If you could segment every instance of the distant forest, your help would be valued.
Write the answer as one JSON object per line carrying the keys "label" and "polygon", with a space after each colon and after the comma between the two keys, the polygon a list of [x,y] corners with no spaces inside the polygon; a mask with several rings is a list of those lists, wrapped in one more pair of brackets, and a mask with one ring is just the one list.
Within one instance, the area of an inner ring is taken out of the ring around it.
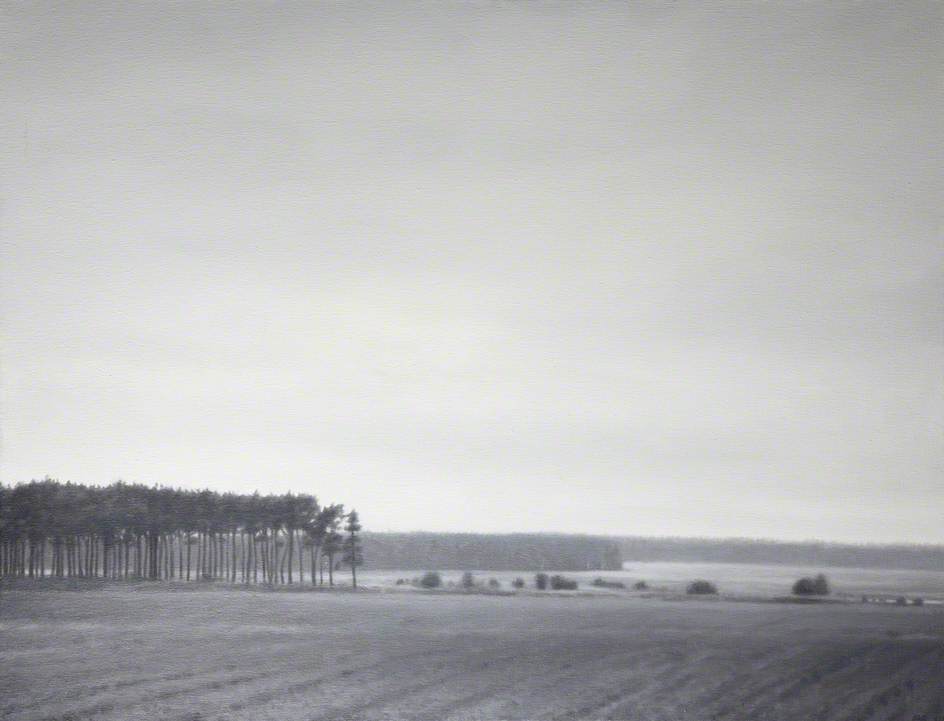
{"label": "distant forest", "polygon": [[865,544],[861,545],[817,542],[783,542],[770,540],[685,538],[622,537],[611,539],[619,544],[624,561],[671,561],[743,563],[890,568],[944,571],[944,545],[879,545]]}
{"label": "distant forest", "polygon": [[677,561],[807,565],[817,567],[836,566],[944,570],[944,546],[916,545],[862,545],[734,539],[614,537],[556,534],[485,534],[416,532],[412,533],[364,533],[363,541],[370,568],[411,570],[432,569],[518,570],[614,570],[622,568],[622,562],[643,561]]}
{"label": "distant forest", "polygon": [[623,567],[617,540],[600,537],[562,534],[489,534],[420,532],[408,533],[368,533],[362,535],[364,551],[369,567],[377,569],[422,570],[438,569],[503,570],[618,570]]}

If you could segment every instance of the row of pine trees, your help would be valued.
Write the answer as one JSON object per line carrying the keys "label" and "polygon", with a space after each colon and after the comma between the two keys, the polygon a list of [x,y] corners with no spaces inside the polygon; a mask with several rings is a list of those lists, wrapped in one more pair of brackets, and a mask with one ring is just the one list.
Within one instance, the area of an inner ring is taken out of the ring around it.
{"label": "row of pine trees", "polygon": [[363,563],[359,533],[361,529],[357,511],[345,512],[341,504],[320,506],[315,496],[303,494],[253,495],[177,489],[119,482],[105,487],[60,482],[48,479],[11,486],[0,485],[0,576],[206,581],[252,584],[325,584],[334,585],[334,572],[343,564],[350,568],[353,587],[357,587],[357,567]]}

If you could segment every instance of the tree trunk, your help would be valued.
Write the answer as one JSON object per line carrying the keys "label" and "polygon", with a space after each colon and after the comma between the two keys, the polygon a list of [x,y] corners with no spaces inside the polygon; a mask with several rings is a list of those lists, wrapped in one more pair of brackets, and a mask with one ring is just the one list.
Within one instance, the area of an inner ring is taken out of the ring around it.
{"label": "tree trunk", "polygon": [[270,559],[269,540],[268,535],[262,539],[262,545],[261,570],[263,579],[265,583],[270,583],[269,571]]}
{"label": "tree trunk", "polygon": [[292,586],[293,579],[294,529],[292,528],[288,528],[286,542],[288,544],[287,553],[288,577],[288,584]]}
{"label": "tree trunk", "polygon": [[304,547],[304,541],[303,532],[299,530],[298,537],[298,563],[299,585],[303,585],[304,581],[303,577],[304,573],[304,555],[303,551]]}
{"label": "tree trunk", "polygon": [[[279,563],[279,582],[283,584],[286,582],[286,575],[285,573],[286,563],[288,556],[288,550],[290,549],[286,549],[281,552],[281,557]],[[291,569],[291,565],[289,563],[289,569]]]}
{"label": "tree trunk", "polygon": [[151,533],[149,538],[150,544],[149,577],[152,580],[158,580],[160,572],[159,561],[159,536],[155,533]]}
{"label": "tree trunk", "polygon": [[240,579],[241,582],[245,582],[247,575],[247,554],[244,531],[239,530],[238,561],[239,565]]}
{"label": "tree trunk", "polygon": [[230,582],[235,584],[237,579],[237,564],[236,541],[236,530],[232,528],[231,533],[230,560]]}

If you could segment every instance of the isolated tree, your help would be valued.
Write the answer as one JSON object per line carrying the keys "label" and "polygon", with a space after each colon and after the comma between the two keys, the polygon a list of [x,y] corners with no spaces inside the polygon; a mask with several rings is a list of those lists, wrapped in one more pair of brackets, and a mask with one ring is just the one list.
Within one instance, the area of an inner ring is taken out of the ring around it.
{"label": "isolated tree", "polygon": [[356,510],[352,509],[347,518],[347,522],[344,528],[347,534],[344,544],[343,562],[350,566],[352,575],[352,588],[357,589],[357,581],[356,570],[358,566],[362,565],[363,561],[360,539],[358,535],[361,529],[361,525]]}

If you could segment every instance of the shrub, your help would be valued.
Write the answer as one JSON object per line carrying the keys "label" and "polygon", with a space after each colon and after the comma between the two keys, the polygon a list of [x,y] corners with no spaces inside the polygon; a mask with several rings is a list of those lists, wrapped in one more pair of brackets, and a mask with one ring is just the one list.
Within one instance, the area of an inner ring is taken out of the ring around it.
{"label": "shrub", "polygon": [[798,595],[829,595],[830,591],[828,581],[823,574],[819,574],[814,578],[805,577],[796,581],[793,587],[793,594]]}
{"label": "shrub", "polygon": [[718,593],[716,586],[711,582],[704,580],[695,580],[689,584],[685,592],[690,595],[714,595]]}
{"label": "shrub", "polygon": [[497,589],[501,587],[500,583],[497,579],[493,578],[489,578],[488,584],[489,588],[493,589]]}
{"label": "shrub", "polygon": [[907,598],[903,596],[901,596],[896,599],[896,605],[905,606],[907,605]]}
{"label": "shrub", "polygon": [[555,575],[550,578],[550,585],[553,590],[575,590],[579,587],[577,581],[565,577],[561,575]]}
{"label": "shrub", "polygon": [[544,573],[538,573],[535,577],[535,585],[538,590],[546,590],[548,583],[548,575]]}
{"label": "shrub", "polygon": [[923,606],[924,604],[924,599],[920,597],[917,597],[912,600],[912,604],[915,606]]}
{"label": "shrub", "polygon": [[592,586],[600,588],[617,589],[625,589],[626,587],[623,582],[615,581],[609,581],[598,577],[593,580],[591,584]]}
{"label": "shrub", "polygon": [[403,585],[407,582],[402,578],[398,578],[396,582],[397,587],[398,586]]}
{"label": "shrub", "polygon": [[434,571],[431,571],[424,574],[424,575],[420,580],[420,585],[426,588],[439,588],[442,584],[442,579],[439,573]]}
{"label": "shrub", "polygon": [[517,577],[513,580],[512,585],[515,589],[519,589],[524,588],[525,584],[524,578]]}
{"label": "shrub", "polygon": [[461,584],[464,589],[471,589],[475,587],[475,581],[474,577],[472,573],[466,570],[462,577]]}
{"label": "shrub", "polygon": [[646,581],[640,580],[633,585],[634,590],[648,590],[648,585]]}

